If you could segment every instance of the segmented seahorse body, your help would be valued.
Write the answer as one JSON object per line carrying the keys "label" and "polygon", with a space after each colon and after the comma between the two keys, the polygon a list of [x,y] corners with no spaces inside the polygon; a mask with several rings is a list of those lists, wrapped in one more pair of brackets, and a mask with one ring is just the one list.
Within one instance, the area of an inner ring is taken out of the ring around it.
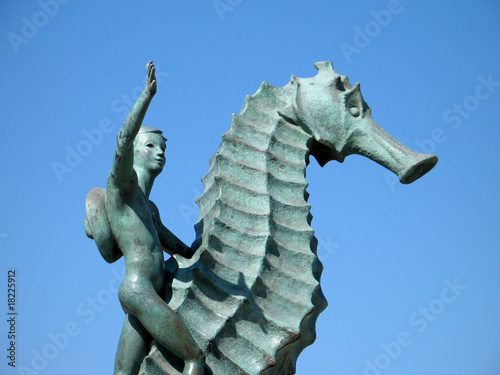
{"label": "segmented seahorse body", "polygon": [[[322,167],[330,160],[342,161],[350,154],[363,155],[396,173],[403,184],[411,183],[430,171],[437,163],[437,157],[412,151],[384,131],[372,118],[371,109],[364,100],[358,83],[352,86],[347,77],[336,73],[331,62],[317,62],[317,76],[303,79],[293,76],[284,88],[273,87],[264,82],[254,96],[247,96],[240,115],[233,115],[231,127],[222,137],[222,143],[210,163],[209,173],[202,179],[206,189],[199,199],[200,217],[195,227],[197,236],[194,245],[198,250],[194,259],[180,263],[173,276],[171,297],[167,296],[168,303],[183,319],[206,356],[207,373],[214,375],[294,375],[297,356],[315,340],[315,321],[327,304],[320,287],[321,264],[316,255],[317,243],[310,225],[312,218],[307,200],[305,173],[310,154],[314,156]],[[178,374],[183,365],[164,350],[154,348],[141,367],[141,375]]]}
{"label": "segmented seahorse body", "polygon": [[[169,305],[181,316],[205,354],[207,366],[214,375],[265,374],[294,374],[296,360],[301,351],[315,340],[315,323],[319,314],[327,305],[319,284],[322,267],[316,255],[317,242],[310,224],[312,217],[307,199],[305,174],[309,153],[307,144],[311,136],[299,127],[284,120],[278,113],[280,109],[290,105],[293,93],[292,87],[277,88],[264,82],[254,96],[247,96],[240,115],[233,115],[230,130],[222,136],[221,145],[210,161],[210,168],[203,180],[205,191],[197,201],[200,208],[200,217],[195,226],[197,257],[179,265],[172,284],[173,293]],[[157,350],[149,355],[148,366],[153,367],[154,358],[161,357]]]}

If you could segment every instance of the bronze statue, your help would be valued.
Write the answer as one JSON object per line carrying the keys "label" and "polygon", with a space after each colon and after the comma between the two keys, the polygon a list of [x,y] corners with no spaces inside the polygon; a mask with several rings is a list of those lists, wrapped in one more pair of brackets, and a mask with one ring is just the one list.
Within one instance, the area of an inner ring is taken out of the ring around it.
{"label": "bronze statue", "polygon": [[[359,83],[351,85],[347,77],[336,73],[331,62],[315,63],[319,74],[310,78],[293,77],[285,87],[276,87],[264,82],[255,94],[246,98],[240,114],[232,116],[231,128],[222,136],[221,146],[210,160],[209,171],[202,180],[206,189],[197,202],[200,208],[200,216],[195,226],[196,237],[191,250],[162,226],[156,208],[147,198],[155,177],[163,167],[164,144],[160,134],[149,131],[135,136],[155,89],[152,66],[148,68],[148,86],[131,113],[119,135],[114,165],[108,179],[107,190],[94,188],[87,198],[87,233],[92,235],[105,259],[112,262],[123,253],[126,259],[127,276],[120,290],[120,299],[128,317],[120,342],[117,365],[126,353],[134,353],[134,372],[147,350],[151,336],[156,339],[139,370],[139,375],[179,375],[193,368],[193,373],[201,373],[205,356],[204,372],[211,375],[294,375],[297,358],[303,349],[315,341],[315,321],[327,304],[320,285],[322,266],[317,256],[317,241],[310,225],[312,219],[307,190],[306,169],[312,155],[322,167],[331,160],[341,162],[350,154],[362,154],[396,173],[403,184],[411,183],[432,169],[438,161],[436,156],[417,153],[407,148],[387,133],[372,120],[371,109],[362,96]],[[168,250],[185,256],[170,258],[166,263],[164,304],[159,299],[163,269],[160,243],[165,244]],[[135,158],[125,156],[125,150],[131,150],[134,137],[137,141]],[[173,347],[171,332],[179,332],[178,344],[183,350]],[[149,340],[142,340],[133,336],[142,334]],[[171,320],[166,325],[161,315]]]}
{"label": "bronze statue", "polygon": [[202,375],[204,371],[204,358],[203,354],[179,316],[166,304],[160,294],[164,279],[164,262],[163,251],[188,257],[193,256],[193,251],[168,230],[161,222],[158,209],[149,197],[155,179],[162,171],[165,164],[166,139],[162,135],[161,131],[148,127],[141,127],[147,109],[157,89],[153,61],[147,65],[147,83],[145,89],[135,104],[119,132],[112,166],[107,178],[106,191],[99,189],[90,192],[87,201],[87,234],[93,236],[94,228],[97,232],[102,226],[96,220],[108,220],[107,231],[114,245],[110,247],[110,238],[96,240],[98,246],[102,244],[106,261],[112,262],[124,255],[126,267],[125,278],[119,289],[119,299],[126,315],[117,351],[115,365],[115,374],[137,374],[144,358],[148,353],[153,339],[183,360],[185,364],[183,375]]}

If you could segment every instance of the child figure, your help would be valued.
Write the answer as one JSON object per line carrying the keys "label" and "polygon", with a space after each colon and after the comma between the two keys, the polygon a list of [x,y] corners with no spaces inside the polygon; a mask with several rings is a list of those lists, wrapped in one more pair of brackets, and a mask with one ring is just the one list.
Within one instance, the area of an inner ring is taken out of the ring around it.
{"label": "child figure", "polygon": [[156,92],[155,69],[152,60],[147,66],[147,82],[146,87],[129,114],[118,134],[113,163],[107,179],[106,190],[97,188],[91,190],[87,198],[87,216],[85,222],[87,235],[95,240],[104,258],[109,262],[113,262],[123,255],[125,259],[126,269],[125,278],[119,289],[119,299],[126,315],[115,360],[115,375],[136,375],[144,358],[147,354],[153,339],[183,360],[185,364],[183,375],[204,375],[204,355],[180,318],[165,302],[159,295],[164,280],[164,265],[163,250],[170,254],[178,254],[190,258],[194,252],[167,229],[161,222],[158,209],[149,197],[155,179],[162,171],[165,164],[166,139],[162,135],[161,131],[147,127],[141,127],[148,106]]}

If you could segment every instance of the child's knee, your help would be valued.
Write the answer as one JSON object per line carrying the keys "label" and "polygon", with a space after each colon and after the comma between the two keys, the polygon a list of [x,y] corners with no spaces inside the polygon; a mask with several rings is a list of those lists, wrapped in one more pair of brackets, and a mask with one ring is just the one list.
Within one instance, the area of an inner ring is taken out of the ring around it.
{"label": "child's knee", "polygon": [[121,285],[119,289],[118,296],[121,304],[125,311],[129,313],[136,314],[138,310],[141,306],[141,298],[144,294],[144,290],[136,283],[128,281],[124,281]]}

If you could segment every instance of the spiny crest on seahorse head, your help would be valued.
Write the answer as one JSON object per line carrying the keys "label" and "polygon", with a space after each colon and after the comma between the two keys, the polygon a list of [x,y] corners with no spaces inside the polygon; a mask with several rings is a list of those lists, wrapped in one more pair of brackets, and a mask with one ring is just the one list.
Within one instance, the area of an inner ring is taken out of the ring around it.
{"label": "spiny crest on seahorse head", "polygon": [[[287,105],[284,99],[283,90],[295,90],[301,85],[313,85],[317,84],[335,89],[338,101],[344,104],[344,108],[349,109],[354,107],[358,108],[360,113],[364,113],[369,108],[361,94],[359,83],[352,86],[347,76],[338,74],[334,69],[332,62],[328,61],[314,63],[314,65],[318,71],[317,76],[306,78],[302,78],[292,75],[288,84],[283,87],[272,86],[268,82],[264,81],[260,86],[254,95],[247,95],[243,104],[241,112],[242,115],[251,113],[255,110],[262,110],[279,108]],[[266,101],[265,107],[259,106],[256,108],[251,108],[250,102],[259,103]]]}
{"label": "spiny crest on seahorse head", "polygon": [[[335,99],[339,105],[338,110],[342,113],[350,113],[350,116],[363,118],[370,108],[364,99],[361,93],[359,82],[352,86],[347,76],[338,74],[334,69],[332,62],[326,61],[324,62],[318,62],[313,65],[319,70],[316,76],[309,78],[299,78],[293,75],[292,76],[289,83],[286,87],[296,87],[297,90],[305,90],[310,92],[314,91],[317,85],[324,88],[330,88],[334,90],[328,96]],[[302,116],[301,111],[295,107],[295,113],[300,117]]]}
{"label": "spiny crest on seahorse head", "polygon": [[[349,79],[346,75],[341,75],[337,73],[334,69],[332,62],[328,61],[324,61],[315,63],[314,65],[318,71],[318,74],[314,77],[305,79],[310,80],[310,84],[313,84],[317,81],[324,81],[326,85],[332,86],[340,91],[344,91],[352,89],[352,85],[350,84]],[[300,83],[305,78],[299,78],[292,74],[289,84],[286,86],[293,85],[296,83]]]}
{"label": "spiny crest on seahorse head", "polygon": [[360,84],[356,83],[353,87],[350,83],[348,77],[344,75],[338,75],[335,71],[331,62],[318,62],[314,64],[318,71],[317,78],[327,79],[328,75],[333,76],[333,86],[340,91],[343,91],[342,100],[346,108],[348,108],[354,117],[363,116],[366,111],[370,109],[363,97],[361,93]]}
{"label": "spiny crest on seahorse head", "polygon": [[[312,85],[320,82],[324,85],[333,87],[340,92],[339,94],[345,93],[346,98],[352,95],[357,88],[352,86],[347,76],[338,74],[334,69],[332,62],[328,61],[314,63],[314,65],[318,71],[318,73],[315,77],[305,78],[300,78],[294,75],[292,75],[288,84],[282,88],[273,86],[265,81],[262,83],[254,95],[247,95],[244,102],[241,112],[243,114],[244,110],[248,107],[249,102],[264,97],[268,100],[272,98],[278,99],[282,93],[282,89],[288,89],[296,85],[307,81]],[[273,105],[279,104],[277,103],[267,103]]]}

